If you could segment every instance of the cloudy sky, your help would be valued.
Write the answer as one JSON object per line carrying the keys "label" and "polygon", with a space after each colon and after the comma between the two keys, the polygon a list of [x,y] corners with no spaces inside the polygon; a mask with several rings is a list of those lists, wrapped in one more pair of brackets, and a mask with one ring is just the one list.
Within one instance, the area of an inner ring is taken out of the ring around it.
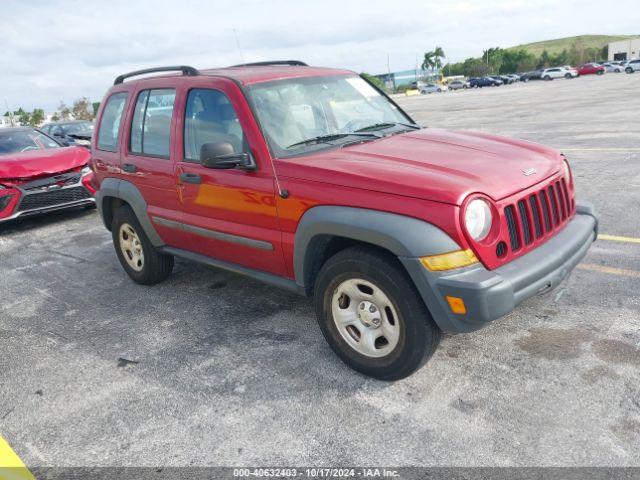
{"label": "cloudy sky", "polygon": [[[0,0],[0,107],[5,111],[5,99],[11,109],[42,107],[50,111],[62,100],[68,103],[82,96],[99,101],[115,77],[123,72],[146,67],[171,64],[188,64],[198,67],[222,66],[247,61],[295,58],[317,65],[342,67],[373,73],[385,73],[389,54],[391,71],[415,68],[417,56],[437,45],[442,47],[451,62],[478,55],[488,46],[506,47],[528,42],[581,34],[640,34],[640,13],[636,0],[616,0],[614,9],[607,12],[603,2],[592,0],[442,0],[434,1],[266,0],[178,0],[116,0],[102,1],[80,0]],[[238,50],[234,28],[240,45]]]}

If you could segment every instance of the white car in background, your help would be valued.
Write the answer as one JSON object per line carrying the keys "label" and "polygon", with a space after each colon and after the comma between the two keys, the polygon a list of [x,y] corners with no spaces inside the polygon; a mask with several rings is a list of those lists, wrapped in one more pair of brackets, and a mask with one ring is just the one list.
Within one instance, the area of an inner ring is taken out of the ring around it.
{"label": "white car in background", "polygon": [[563,66],[561,67],[556,67],[544,69],[541,74],[540,78],[547,81],[552,80],[558,78],[564,78],[569,79],[578,77],[579,75],[578,71],[572,67],[568,66]]}
{"label": "white car in background", "polygon": [[616,73],[620,73],[624,71],[624,67],[620,65],[614,63],[610,63],[608,62],[606,63],[602,63],[601,65],[605,68],[607,73],[613,72]]}
{"label": "white car in background", "polygon": [[571,78],[576,78],[580,75],[577,69],[571,66],[566,66],[561,67],[565,72],[565,73],[564,77],[568,79]]}
{"label": "white car in background", "polygon": [[629,61],[624,64],[624,71],[627,73],[633,73],[636,71],[640,70],[640,59],[634,59]]}
{"label": "white car in background", "polygon": [[428,94],[438,92],[442,92],[448,90],[448,89],[445,85],[441,85],[433,83],[428,83],[426,84],[421,86],[420,89],[420,93],[423,94]]}

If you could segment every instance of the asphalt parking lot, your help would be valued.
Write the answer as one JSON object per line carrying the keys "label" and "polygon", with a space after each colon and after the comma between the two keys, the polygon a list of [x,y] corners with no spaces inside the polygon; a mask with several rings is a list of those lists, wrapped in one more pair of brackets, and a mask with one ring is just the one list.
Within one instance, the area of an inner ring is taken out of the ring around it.
{"label": "asphalt parking lot", "polygon": [[27,466],[358,465],[640,466],[640,239],[640,177],[640,75],[609,74],[601,77],[560,80],[402,98],[397,101],[421,123],[436,127],[477,130],[536,141],[563,149],[573,166],[579,197],[591,200],[601,213],[600,233],[614,237],[599,240],[566,283],[552,293],[528,301],[509,316],[476,333],[445,337],[435,357],[421,370],[406,380],[389,384],[366,378],[345,367],[322,339],[310,301],[232,274],[177,260],[171,279],[152,288],[133,284],[118,264],[110,238],[94,210],[69,212],[0,225],[0,431]]}

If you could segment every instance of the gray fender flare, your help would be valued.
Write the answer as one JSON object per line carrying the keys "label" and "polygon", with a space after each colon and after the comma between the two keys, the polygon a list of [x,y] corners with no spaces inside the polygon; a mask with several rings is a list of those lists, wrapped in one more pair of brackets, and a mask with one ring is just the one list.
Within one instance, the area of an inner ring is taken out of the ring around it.
{"label": "gray fender flare", "polygon": [[366,209],[340,206],[319,206],[309,209],[302,217],[297,228],[294,241],[294,273],[296,282],[300,287],[305,288],[305,277],[307,266],[307,250],[313,238],[319,235],[331,235],[365,242],[385,249],[400,257],[417,257],[440,254],[460,249],[459,245],[441,229],[425,221],[410,217],[392,213]]}
{"label": "gray fender flare", "polygon": [[96,203],[100,214],[106,227],[110,229],[111,226],[107,224],[106,218],[103,209],[103,199],[106,197],[112,197],[119,198],[130,205],[142,227],[145,233],[155,247],[162,247],[164,243],[155,229],[147,213],[147,204],[139,190],[131,183],[127,181],[113,178],[107,178],[102,181],[100,188],[96,193]]}

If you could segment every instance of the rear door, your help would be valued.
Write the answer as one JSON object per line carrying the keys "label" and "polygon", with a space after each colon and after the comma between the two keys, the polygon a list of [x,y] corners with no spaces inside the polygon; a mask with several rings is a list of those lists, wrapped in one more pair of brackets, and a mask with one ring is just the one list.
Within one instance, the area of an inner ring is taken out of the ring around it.
{"label": "rear door", "polygon": [[[195,79],[181,93],[180,111],[178,134],[182,148],[178,164],[180,187],[184,210],[183,227],[189,237],[190,250],[207,256],[278,275],[286,274],[281,244],[281,237],[275,199],[274,176],[270,158],[258,127],[239,88],[228,79]],[[200,163],[200,149],[204,143],[227,142],[231,144],[235,152],[245,152],[251,155],[258,167],[255,171],[213,169],[204,167]]]}
{"label": "rear door", "polygon": [[147,204],[147,212],[156,230],[165,243],[172,246],[182,247],[185,241],[185,236],[181,229],[173,228],[172,223],[180,223],[182,215],[182,206],[178,195],[175,166],[174,135],[175,122],[174,107],[176,95],[176,89],[172,79],[159,79],[152,82],[142,82],[135,91],[127,121],[121,161],[121,176],[135,185],[141,193]]}

